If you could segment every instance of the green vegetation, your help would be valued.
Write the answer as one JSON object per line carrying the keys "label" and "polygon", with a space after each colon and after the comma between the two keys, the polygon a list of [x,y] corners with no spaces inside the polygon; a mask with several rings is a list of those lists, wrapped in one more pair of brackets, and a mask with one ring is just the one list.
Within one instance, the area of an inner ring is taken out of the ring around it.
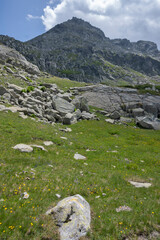
{"label": "green vegetation", "polygon": [[46,83],[57,84],[58,87],[65,91],[69,90],[70,87],[79,87],[86,86],[87,84],[83,82],[79,82],[68,80],[70,79],[65,79],[57,77],[51,76],[53,77],[47,78],[42,77],[38,79],[38,83],[42,85],[43,87],[43,83]]}
{"label": "green vegetation", "polygon": [[[99,121],[83,121],[71,126],[72,132],[67,134],[58,130],[60,128],[66,127],[59,124],[53,125],[38,123],[29,119],[20,119],[17,114],[0,112],[0,134],[1,138],[0,145],[0,224],[0,239],[21,240],[59,239],[56,227],[51,218],[44,215],[48,208],[57,204],[59,199],[54,195],[58,193],[64,198],[76,194],[82,195],[89,203],[91,207],[92,215],[91,231],[86,239],[97,240],[110,240],[123,239],[128,236],[136,239],[136,235],[143,234],[147,235],[154,230],[160,231],[159,204],[160,195],[159,191],[160,181],[159,175],[160,169],[159,148],[160,150],[159,131],[136,129],[131,126],[115,125],[107,124],[102,117]],[[53,141],[53,145],[46,147],[47,152],[36,149],[31,153],[22,153],[11,148],[20,143],[43,145],[46,140]],[[142,188],[136,188],[129,183],[128,180],[144,182],[151,182],[152,186],[148,189]],[[133,209],[131,212],[116,212],[116,208],[126,205]],[[85,156],[87,160],[75,160],[73,155],[77,152]],[[29,193],[29,199],[23,199],[23,192]],[[67,137],[67,140],[60,139],[61,135]],[[97,151],[85,151],[88,149]]]}
{"label": "green vegetation", "polygon": [[28,86],[27,88],[22,90],[22,92],[28,93],[32,91],[34,91],[34,87],[32,86]]}
{"label": "green vegetation", "polygon": [[78,71],[67,69],[62,69],[64,70],[60,69],[57,69],[57,72],[63,74],[67,76],[65,77],[70,77],[72,75],[77,75],[81,73]]}

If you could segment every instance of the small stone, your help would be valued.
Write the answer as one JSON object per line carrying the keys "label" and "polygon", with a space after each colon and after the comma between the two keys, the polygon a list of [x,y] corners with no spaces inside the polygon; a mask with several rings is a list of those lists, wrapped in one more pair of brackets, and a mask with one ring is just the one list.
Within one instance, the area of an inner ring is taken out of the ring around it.
{"label": "small stone", "polygon": [[94,197],[97,199],[101,197],[99,196]]}
{"label": "small stone", "polygon": [[86,158],[86,157],[80,154],[76,153],[74,156],[74,159],[79,160],[85,160]]}
{"label": "small stone", "polygon": [[115,122],[115,120],[111,119],[105,119],[106,122],[112,124],[116,123]]}
{"label": "small stone", "polygon": [[129,207],[124,205],[125,206],[121,206],[118,208],[116,208],[116,212],[127,211],[131,211],[133,210]]}
{"label": "small stone", "polygon": [[61,195],[60,194],[56,194],[57,199],[58,198],[61,198]]}
{"label": "small stone", "polygon": [[146,187],[144,188],[148,188],[153,184],[149,183],[143,183],[139,182],[129,181],[130,185],[131,184],[137,188]]}
{"label": "small stone", "polygon": [[53,168],[53,165],[47,165],[52,168]]}
{"label": "small stone", "polygon": [[43,146],[39,145],[30,145],[33,147],[38,148],[44,151],[47,151]]}
{"label": "small stone", "polygon": [[53,142],[51,141],[45,141],[42,143],[46,146],[48,146],[53,145]]}
{"label": "small stone", "polygon": [[61,139],[66,140],[68,139],[65,137],[60,137]]}
{"label": "small stone", "polygon": [[83,164],[87,166],[89,164],[85,163]]}
{"label": "small stone", "polygon": [[30,145],[22,144],[18,144],[13,147],[12,148],[16,150],[18,150],[22,152],[26,152],[29,153],[33,151],[33,149]]}

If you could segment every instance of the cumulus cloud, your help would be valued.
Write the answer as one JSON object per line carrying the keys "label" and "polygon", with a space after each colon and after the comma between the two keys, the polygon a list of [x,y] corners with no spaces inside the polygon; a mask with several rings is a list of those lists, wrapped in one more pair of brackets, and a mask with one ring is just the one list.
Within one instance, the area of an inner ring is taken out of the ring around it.
{"label": "cumulus cloud", "polygon": [[[159,39],[160,27],[160,0],[96,0],[61,0],[60,2],[52,6],[48,4],[44,9],[44,14],[41,18],[46,30],[48,30],[57,24],[65,21],[72,18],[74,16],[89,21],[93,25],[102,29],[107,37],[114,38],[127,38],[132,41],[136,41],[141,39],[146,40],[154,41],[160,45]],[[52,3],[55,1],[50,0]]]}

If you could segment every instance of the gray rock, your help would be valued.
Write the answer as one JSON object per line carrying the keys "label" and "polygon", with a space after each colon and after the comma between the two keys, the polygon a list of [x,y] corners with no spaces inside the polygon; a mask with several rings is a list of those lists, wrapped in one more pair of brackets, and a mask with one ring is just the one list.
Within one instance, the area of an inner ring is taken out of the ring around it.
{"label": "gray rock", "polygon": [[72,102],[76,108],[76,109],[80,109],[78,110],[89,112],[89,108],[87,99],[85,97],[81,96],[77,96]]}
{"label": "gray rock", "polygon": [[120,118],[120,122],[125,123],[131,123],[132,122],[132,118],[122,117]]}
{"label": "gray rock", "polygon": [[52,105],[53,103],[53,108],[59,112],[60,114],[60,115],[64,116],[68,113],[70,113],[74,112],[75,106],[71,103],[70,103],[67,101],[61,98],[56,96],[56,97],[53,98]]}
{"label": "gray rock", "polygon": [[82,114],[80,110],[78,109],[74,112],[74,116],[75,116],[77,120],[81,118],[82,116]]}
{"label": "gray rock", "polygon": [[144,128],[149,129],[160,130],[160,120],[158,119],[154,119],[150,117],[144,116],[146,117],[137,117],[136,120],[137,125],[138,125]]}
{"label": "gray rock", "polygon": [[0,111],[4,111],[6,108],[5,106],[0,104]]}
{"label": "gray rock", "polygon": [[70,113],[68,113],[64,116],[63,121],[63,123],[67,125],[69,125],[77,123],[77,120],[74,114]]}
{"label": "gray rock", "polygon": [[68,197],[59,202],[56,207],[53,208],[46,212],[47,215],[52,215],[54,219],[59,227],[60,236],[60,240],[79,240],[80,238],[81,237],[86,235],[90,228],[91,215],[90,212],[90,207],[88,203],[83,197],[79,195],[75,195],[75,196]]}
{"label": "gray rock", "polygon": [[114,124],[115,122],[115,120],[113,119],[106,119],[104,120],[108,123]]}
{"label": "gray rock", "polygon": [[23,88],[18,86],[14,84],[9,84],[8,82],[8,87],[9,89],[13,89],[16,93],[20,94],[22,92]]}
{"label": "gray rock", "polygon": [[134,118],[144,116],[145,115],[144,111],[145,110],[141,108],[137,108],[132,110],[132,114]]}
{"label": "gray rock", "polygon": [[120,118],[120,113],[117,111],[113,111],[115,112],[111,113],[109,117],[112,119],[117,120],[121,119]]}
{"label": "gray rock", "polygon": [[27,152],[28,153],[33,151],[33,149],[30,145],[22,144],[18,144],[13,147],[12,148],[16,150],[18,150],[22,152]]}
{"label": "gray rock", "polygon": [[5,94],[5,93],[9,93],[8,92],[6,88],[2,86],[0,86],[0,94],[1,96]]}
{"label": "gray rock", "polygon": [[158,113],[158,110],[156,104],[152,103],[144,102],[143,107],[146,112],[154,116],[155,117],[157,117]]}
{"label": "gray rock", "polygon": [[14,74],[14,73],[9,67],[5,66],[6,71],[9,73]]}
{"label": "gray rock", "polygon": [[82,119],[85,120],[91,120],[92,118],[92,121],[95,117],[95,115],[87,112],[85,111],[83,111],[82,114]]}
{"label": "gray rock", "polygon": [[139,182],[129,181],[129,183],[137,188],[143,188],[141,187],[148,188],[153,184],[149,183],[145,183]]}
{"label": "gray rock", "polygon": [[72,98],[72,94],[70,93],[63,93],[65,94],[58,93],[57,96],[64,99],[69,102],[70,102],[72,101],[71,96]]}
{"label": "gray rock", "polygon": [[12,100],[11,99],[11,97],[10,93],[5,93],[4,95],[3,93],[3,97],[2,95],[3,99],[4,99],[8,101]]}

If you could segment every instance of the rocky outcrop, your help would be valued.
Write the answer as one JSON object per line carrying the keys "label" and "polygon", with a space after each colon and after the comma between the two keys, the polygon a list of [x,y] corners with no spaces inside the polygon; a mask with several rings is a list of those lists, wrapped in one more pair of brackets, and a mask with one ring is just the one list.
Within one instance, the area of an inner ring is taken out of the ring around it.
{"label": "rocky outcrop", "polygon": [[[0,108],[0,111],[5,111],[20,112],[21,117],[25,118],[24,114],[33,117],[37,117],[39,120],[52,123],[57,122],[69,125],[76,123],[79,119],[88,120],[96,119],[96,115],[89,113],[89,107],[87,101],[84,97],[80,97],[76,98],[76,102],[70,98],[73,97],[72,92],[65,93],[61,90],[54,84],[45,84],[45,89],[41,86],[34,87],[32,86],[27,90],[13,84],[8,84],[8,89],[0,85],[0,95],[1,101],[5,103],[10,103],[16,107],[4,107],[3,104]],[[85,109],[87,111],[82,111]],[[77,105],[79,108],[77,109]]]}
{"label": "rocky outcrop", "polygon": [[78,240],[82,237],[86,235],[90,228],[91,216],[90,210],[90,206],[86,200],[81,196],[77,194],[77,195],[65,198],[57,204],[57,206],[51,209],[46,212],[46,215],[51,215],[56,222],[56,223],[59,228],[60,236],[60,240]]}
{"label": "rocky outcrop", "polygon": [[[20,67],[20,68],[25,70],[27,73],[32,74],[40,74],[40,71],[37,66],[27,61],[25,57],[15,50],[8,47],[0,44],[0,54],[1,64],[5,65],[8,64],[10,65],[8,66],[14,67],[14,71],[15,69],[15,67]],[[13,74],[16,73],[7,66],[5,68],[7,72]]]}
{"label": "rocky outcrop", "polygon": [[115,87],[115,88],[99,84],[100,85],[95,85],[77,88],[72,88],[73,91],[77,91],[81,95],[87,99],[89,105],[97,107],[106,110],[102,112],[104,112],[107,118],[109,117],[114,120],[110,120],[113,124],[115,120],[119,121],[120,117],[134,118],[139,125],[145,128],[149,128],[157,130],[159,129],[159,122],[158,118],[160,118],[160,96],[153,95],[147,94],[139,94],[136,89],[125,88],[121,88]]}

